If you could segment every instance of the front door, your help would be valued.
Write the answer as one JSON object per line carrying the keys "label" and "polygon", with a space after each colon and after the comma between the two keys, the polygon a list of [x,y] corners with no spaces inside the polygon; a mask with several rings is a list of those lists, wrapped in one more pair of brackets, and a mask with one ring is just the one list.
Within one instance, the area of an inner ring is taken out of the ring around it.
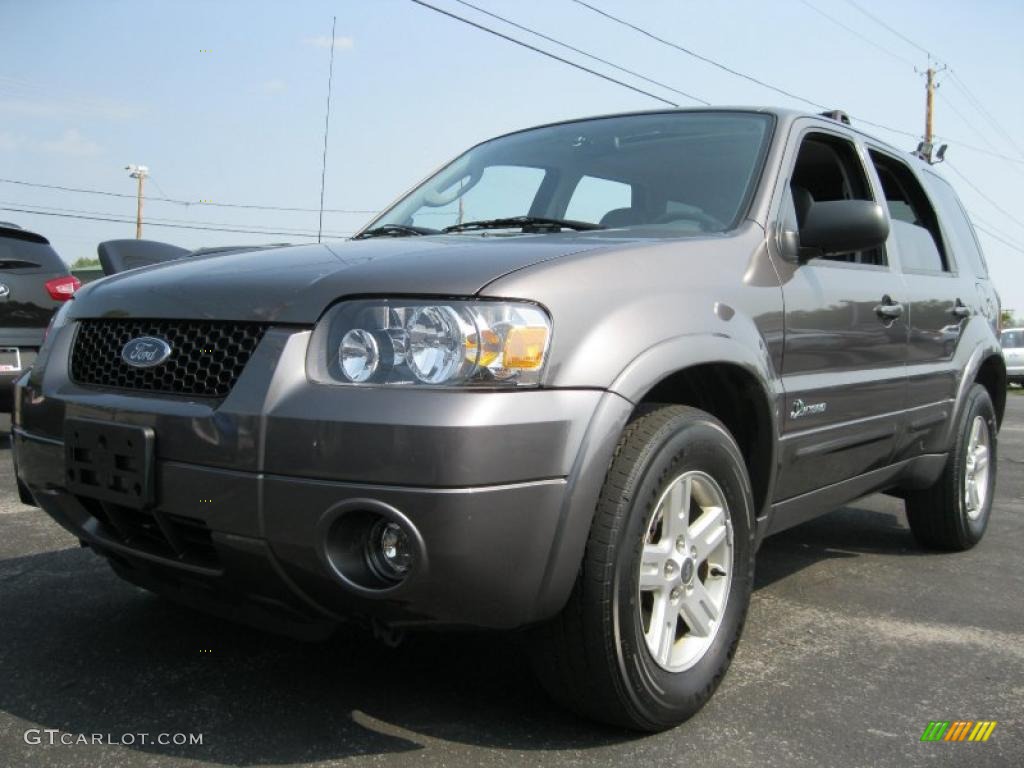
{"label": "front door", "polygon": [[[897,434],[901,431],[906,400],[905,362],[908,339],[908,312],[903,281],[890,265],[885,247],[873,250],[812,259],[802,264],[786,262],[781,265],[785,306],[785,332],[783,368],[786,407],[775,501],[784,500],[852,478],[890,464]],[[800,137],[788,184],[783,190],[779,224],[782,230],[798,231],[809,206],[819,201],[874,198],[858,147],[846,136],[813,129]]]}

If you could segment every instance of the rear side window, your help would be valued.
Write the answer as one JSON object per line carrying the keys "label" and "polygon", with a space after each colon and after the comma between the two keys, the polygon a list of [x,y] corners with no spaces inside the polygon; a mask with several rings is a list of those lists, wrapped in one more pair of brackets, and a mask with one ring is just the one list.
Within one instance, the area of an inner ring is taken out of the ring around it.
{"label": "rear side window", "polygon": [[[855,147],[851,141],[828,134],[813,133],[805,137],[801,145],[790,182],[790,199],[784,202],[784,216],[792,211],[798,227],[802,226],[808,210],[816,202],[844,200],[874,200],[865,171]],[[820,259],[851,263],[883,266],[887,264],[884,249],[879,248],[861,252],[826,256]]]}
{"label": "rear side window", "polygon": [[869,154],[881,182],[890,216],[894,236],[900,252],[900,260],[903,271],[950,272],[950,261],[946,253],[936,213],[928,197],[912,171],[906,164],[880,152],[871,149]]}
{"label": "rear side window", "polygon": [[43,243],[9,237],[0,237],[0,271],[24,273],[44,272],[48,273],[65,271],[67,267],[50,245]]}
{"label": "rear side window", "polygon": [[1024,348],[1024,331],[1018,331],[1003,331],[1001,338],[1001,346],[1005,349],[1015,349]]}
{"label": "rear side window", "polygon": [[924,174],[924,181],[941,215],[946,238],[958,262],[968,268],[977,278],[988,278],[988,270],[974,230],[958,197],[948,182],[930,171]]}

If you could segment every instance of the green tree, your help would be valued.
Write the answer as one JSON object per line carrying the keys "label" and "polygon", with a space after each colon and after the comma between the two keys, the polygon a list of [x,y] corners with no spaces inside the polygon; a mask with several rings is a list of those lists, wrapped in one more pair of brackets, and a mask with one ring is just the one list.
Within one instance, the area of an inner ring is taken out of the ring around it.
{"label": "green tree", "polygon": [[81,257],[71,264],[71,269],[84,269],[98,267],[100,266],[100,262],[98,258]]}

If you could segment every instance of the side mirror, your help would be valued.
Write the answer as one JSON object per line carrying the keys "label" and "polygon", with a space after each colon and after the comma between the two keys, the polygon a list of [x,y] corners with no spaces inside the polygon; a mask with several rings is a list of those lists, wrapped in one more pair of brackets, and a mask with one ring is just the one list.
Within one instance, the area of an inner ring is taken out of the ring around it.
{"label": "side mirror", "polygon": [[103,273],[107,276],[128,270],[183,258],[189,254],[190,250],[157,241],[128,239],[101,242],[97,249]]}
{"label": "side mirror", "polygon": [[889,234],[889,224],[881,205],[870,201],[856,200],[819,201],[811,204],[799,233],[799,261],[803,262],[816,257],[872,249],[884,244]]}

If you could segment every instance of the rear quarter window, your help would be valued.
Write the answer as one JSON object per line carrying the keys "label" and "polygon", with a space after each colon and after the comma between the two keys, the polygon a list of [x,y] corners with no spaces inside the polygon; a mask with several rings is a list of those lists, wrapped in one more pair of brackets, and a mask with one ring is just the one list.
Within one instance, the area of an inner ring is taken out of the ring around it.
{"label": "rear quarter window", "polygon": [[975,276],[981,278],[988,278],[987,265],[977,240],[976,234],[956,193],[947,181],[931,171],[925,171],[921,175],[931,199],[938,210],[941,227],[958,263]]}
{"label": "rear quarter window", "polygon": [[65,272],[67,268],[63,261],[50,245],[13,238],[0,237],[0,272],[33,273],[44,273]]}

